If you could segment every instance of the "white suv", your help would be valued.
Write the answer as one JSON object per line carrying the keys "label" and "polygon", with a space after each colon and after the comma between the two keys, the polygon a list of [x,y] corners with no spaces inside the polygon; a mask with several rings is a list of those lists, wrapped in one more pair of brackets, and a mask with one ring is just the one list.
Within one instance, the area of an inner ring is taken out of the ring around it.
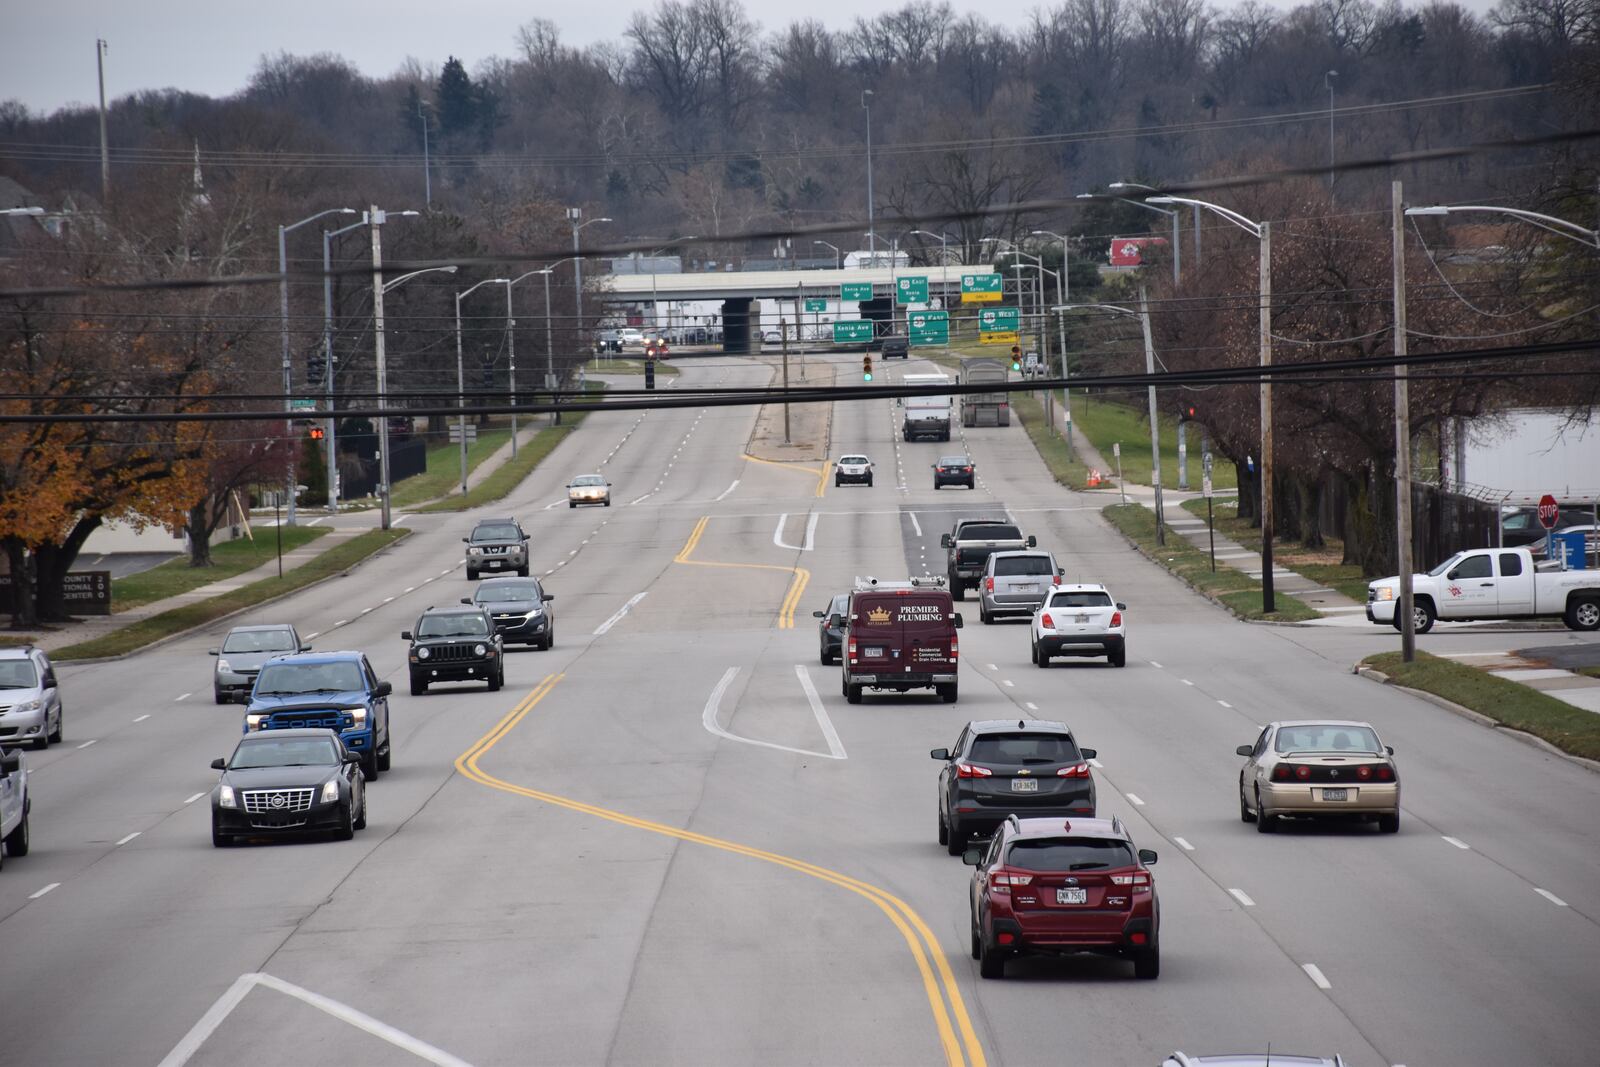
{"label": "white suv", "polygon": [[1032,661],[1040,668],[1048,667],[1053,656],[1106,656],[1112,667],[1124,667],[1126,660],[1124,614],[1127,605],[1115,601],[1102,584],[1074,584],[1061,586],[1054,590],[1032,618]]}
{"label": "white suv", "polygon": [[847,482],[863,483],[870,488],[873,484],[873,465],[869,458],[863,455],[844,455],[838,459],[835,470],[835,487],[839,486]]}
{"label": "white suv", "polygon": [[63,713],[56,677],[48,657],[42,650],[29,646],[0,649],[0,744],[14,744],[27,740],[40,749],[61,741]]}
{"label": "white suv", "polygon": [[16,858],[26,855],[29,849],[29,835],[28,820],[31,801],[28,790],[28,778],[23,754],[17,751],[0,749],[0,840],[4,841],[0,853],[0,866],[6,853]]}

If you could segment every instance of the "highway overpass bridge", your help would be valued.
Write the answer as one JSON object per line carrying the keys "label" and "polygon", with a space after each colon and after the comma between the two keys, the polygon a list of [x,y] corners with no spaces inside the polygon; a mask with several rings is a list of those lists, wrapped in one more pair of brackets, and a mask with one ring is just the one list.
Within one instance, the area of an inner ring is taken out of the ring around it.
{"label": "highway overpass bridge", "polygon": [[[820,315],[830,320],[863,318],[874,322],[877,335],[891,332],[896,279],[906,277],[926,277],[932,303],[949,308],[959,303],[962,273],[993,273],[993,265],[949,265],[748,272],[610,274],[598,299],[607,304],[651,304],[684,301],[720,301],[724,351],[743,354],[759,348],[762,324],[756,301],[775,301],[783,319],[800,324],[817,316],[803,311],[805,299],[828,299],[830,309]],[[860,301],[841,300],[841,285],[872,285],[872,299]]]}

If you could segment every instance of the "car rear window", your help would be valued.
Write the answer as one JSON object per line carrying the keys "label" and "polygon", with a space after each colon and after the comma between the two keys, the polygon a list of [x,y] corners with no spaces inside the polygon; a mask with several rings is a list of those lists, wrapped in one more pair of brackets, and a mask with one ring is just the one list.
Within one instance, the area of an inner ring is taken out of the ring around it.
{"label": "car rear window", "polygon": [[1067,608],[1079,608],[1108,607],[1112,606],[1111,598],[1105,592],[1061,592],[1053,595],[1050,603],[1050,607]]}
{"label": "car rear window", "polygon": [[1336,752],[1351,751],[1375,753],[1382,751],[1376,733],[1368,727],[1313,724],[1309,725],[1279,728],[1274,744],[1276,752]]}
{"label": "car rear window", "polygon": [[965,456],[945,456],[939,458],[938,463],[941,466],[965,466],[970,464],[969,458]]}
{"label": "car rear window", "polygon": [[858,455],[842,456],[839,461],[842,464],[856,465],[865,464],[869,462],[867,457]]}
{"label": "car rear window", "polygon": [[960,540],[1022,540],[1022,536],[1018,527],[1007,525],[983,525],[981,526],[970,526],[962,530]]}
{"label": "car rear window", "polygon": [[517,527],[511,524],[493,524],[480,526],[474,529],[471,536],[473,541],[487,541],[520,540],[520,533]]}
{"label": "car rear window", "polygon": [[996,576],[1024,575],[1029,576],[1048,576],[1054,573],[1049,556],[1029,556],[1027,557],[1002,557],[994,559],[994,572]]}
{"label": "car rear window", "polygon": [[1074,741],[1069,735],[1046,734],[1041,732],[984,733],[974,738],[969,755],[973,762],[988,764],[1032,765],[1075,763],[1082,758]]}
{"label": "car rear window", "polygon": [[1099,838],[1042,838],[1015,841],[1008,849],[1005,862],[1006,866],[1037,872],[1092,870],[1128,867],[1136,864],[1135,855],[1129,843],[1123,840]]}

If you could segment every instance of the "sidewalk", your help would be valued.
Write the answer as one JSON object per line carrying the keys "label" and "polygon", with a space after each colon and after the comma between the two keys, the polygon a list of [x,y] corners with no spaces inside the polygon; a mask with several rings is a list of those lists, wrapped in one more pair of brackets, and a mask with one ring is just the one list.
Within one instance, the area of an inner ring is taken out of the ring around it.
{"label": "sidewalk", "polygon": [[[1372,625],[1365,620],[1365,606],[1330,588],[1322,586],[1287,568],[1273,564],[1274,592],[1296,598],[1325,617],[1321,622],[1343,626],[1346,618],[1358,620],[1362,626]],[[1164,488],[1162,512],[1168,533],[1180,535],[1202,551],[1210,551],[1212,544],[1206,522],[1189,514],[1181,505],[1184,501],[1201,497],[1200,493]],[[1220,534],[1215,537],[1215,563],[1243,572],[1249,578],[1259,581],[1263,578],[1264,563],[1261,555]],[[1153,487],[1129,483],[1108,489],[1086,491],[1086,495],[1106,498],[1109,504],[1111,496],[1155,510],[1155,491]],[[1083,463],[1115,478],[1114,469],[1074,425],[1073,446]]]}
{"label": "sidewalk", "polygon": [[1501,678],[1530,687],[1571,705],[1591,712],[1600,713],[1600,679],[1553,667],[1543,660],[1526,658],[1514,651],[1435,653],[1443,658],[1482,670]]}

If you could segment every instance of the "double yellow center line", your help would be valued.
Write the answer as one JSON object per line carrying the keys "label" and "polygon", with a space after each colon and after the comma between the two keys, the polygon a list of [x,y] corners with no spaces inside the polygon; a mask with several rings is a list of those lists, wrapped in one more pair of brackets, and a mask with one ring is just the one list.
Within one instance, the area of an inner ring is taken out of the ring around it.
{"label": "double yellow center line", "polygon": [[[564,673],[546,676],[518,705],[456,760],[455,767],[463,776],[483,786],[546,803],[622,825],[770,863],[837,886],[870,901],[884,913],[903,936],[915,960],[947,1064],[951,1067],[986,1067],[986,1060],[953,974],[935,936],[912,907],[888,891],[836,871],[784,855],[701,834],[511,783],[487,773],[479,765],[479,760],[512,731],[564,678]],[[685,551],[692,551],[694,536]]]}
{"label": "double yellow center line", "polygon": [[695,560],[691,558],[703,535],[710,517],[702,516],[693,529],[684,546],[674,559],[675,563],[698,566],[769,570],[792,573],[793,579],[779,609],[777,626],[781,629],[793,629],[794,617],[801,597],[810,579],[810,571],[803,567],[765,564]]}
{"label": "double yellow center line", "polygon": [[819,498],[824,496],[827,478],[830,468],[826,461],[816,468],[800,464],[769,460],[754,456],[745,452],[742,457],[746,460],[809,476],[815,475],[817,479],[814,495]]}

